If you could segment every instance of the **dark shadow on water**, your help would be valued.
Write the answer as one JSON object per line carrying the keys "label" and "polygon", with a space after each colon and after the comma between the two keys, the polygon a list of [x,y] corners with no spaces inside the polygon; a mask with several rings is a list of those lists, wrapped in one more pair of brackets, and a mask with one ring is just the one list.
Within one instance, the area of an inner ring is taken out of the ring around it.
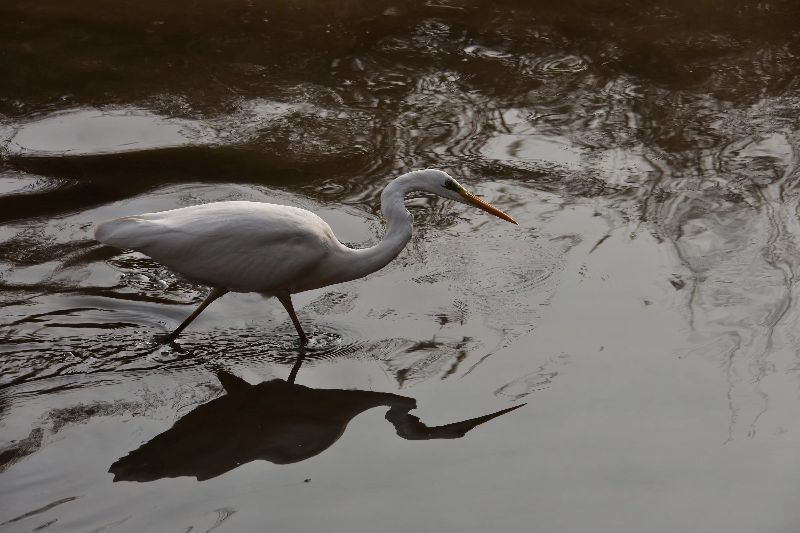
{"label": "dark shadow on water", "polygon": [[216,373],[227,394],[198,407],[177,421],[173,427],[116,461],[108,471],[114,475],[114,481],[145,481],[184,476],[196,477],[200,481],[213,478],[254,460],[264,460],[277,464],[296,463],[315,456],[327,449],[341,437],[350,421],[359,414],[374,407],[384,406],[389,408],[386,417],[401,438],[410,440],[453,439],[462,437],[476,426],[521,407],[520,405],[471,419],[439,426],[427,426],[408,412],[417,407],[415,399],[394,394],[360,390],[316,389],[277,379],[252,385],[224,370]]}
{"label": "dark shadow on water", "polygon": [[0,195],[0,221],[5,222],[29,218],[33,212],[40,216],[54,216],[132,197],[166,184],[202,181],[209,182],[229,182],[266,184],[272,186],[302,185],[324,176],[331,177],[330,168],[336,168],[338,172],[359,174],[369,163],[364,157],[351,151],[299,158],[275,157],[274,153],[285,154],[285,147],[219,146],[191,146],[105,154],[60,155],[19,155],[7,158],[4,163],[12,170],[67,180],[63,183],[35,193]]}

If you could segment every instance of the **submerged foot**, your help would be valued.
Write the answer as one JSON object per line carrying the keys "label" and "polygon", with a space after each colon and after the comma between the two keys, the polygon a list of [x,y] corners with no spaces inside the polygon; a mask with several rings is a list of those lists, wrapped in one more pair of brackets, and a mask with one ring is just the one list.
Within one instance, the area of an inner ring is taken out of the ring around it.
{"label": "submerged foot", "polygon": [[154,341],[161,345],[166,345],[174,343],[177,337],[177,335],[173,333],[166,334],[158,334],[154,336]]}

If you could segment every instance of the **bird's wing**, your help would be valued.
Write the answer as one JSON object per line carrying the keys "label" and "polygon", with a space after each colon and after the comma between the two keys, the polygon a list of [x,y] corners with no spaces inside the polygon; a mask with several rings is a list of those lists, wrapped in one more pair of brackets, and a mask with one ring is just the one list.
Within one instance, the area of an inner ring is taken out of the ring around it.
{"label": "bird's wing", "polygon": [[98,226],[95,235],[98,241],[121,248],[139,251],[187,277],[209,285],[242,292],[252,291],[270,293],[285,291],[292,292],[293,285],[303,281],[303,276],[315,269],[338,242],[329,226],[317,216],[306,210],[280,205],[251,202],[220,202],[169,211],[119,218]]}

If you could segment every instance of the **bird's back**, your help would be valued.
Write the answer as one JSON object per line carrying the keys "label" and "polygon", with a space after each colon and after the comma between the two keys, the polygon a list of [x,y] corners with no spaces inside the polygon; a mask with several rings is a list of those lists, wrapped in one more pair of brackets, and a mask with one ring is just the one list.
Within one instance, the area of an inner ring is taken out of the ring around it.
{"label": "bird's back", "polygon": [[99,225],[94,235],[98,241],[115,247],[139,251],[189,278],[213,286],[241,292],[255,291],[270,294],[286,290],[293,293],[293,284],[315,268],[338,244],[329,226],[315,214],[303,209],[275,204],[239,201],[213,203],[166,211],[119,218]]}

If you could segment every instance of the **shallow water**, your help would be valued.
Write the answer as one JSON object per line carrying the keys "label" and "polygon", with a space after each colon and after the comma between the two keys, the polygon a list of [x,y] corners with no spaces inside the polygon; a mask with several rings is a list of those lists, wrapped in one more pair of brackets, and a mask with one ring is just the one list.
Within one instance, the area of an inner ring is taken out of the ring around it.
{"label": "shallow water", "polygon": [[[120,2],[113,8],[92,0],[46,1],[0,5],[0,460],[0,531],[432,531],[785,532],[800,528],[796,496],[800,481],[798,250],[800,153],[800,9],[795,2],[621,2],[574,0],[534,8],[523,2],[171,2]],[[152,342],[187,316],[207,292],[139,254],[109,250],[92,241],[93,224],[113,217],[229,199],[275,202],[315,210],[349,246],[368,246],[382,237],[378,194],[392,176],[420,167],[441,167],[520,222],[518,227],[442,200],[419,195],[407,202],[415,218],[415,237],[394,262],[368,278],[295,296],[295,306],[313,339],[292,388],[270,380],[287,378],[300,352],[292,326],[277,301],[232,293],[214,303],[170,348]],[[525,403],[523,407],[473,427],[459,423]]]}

